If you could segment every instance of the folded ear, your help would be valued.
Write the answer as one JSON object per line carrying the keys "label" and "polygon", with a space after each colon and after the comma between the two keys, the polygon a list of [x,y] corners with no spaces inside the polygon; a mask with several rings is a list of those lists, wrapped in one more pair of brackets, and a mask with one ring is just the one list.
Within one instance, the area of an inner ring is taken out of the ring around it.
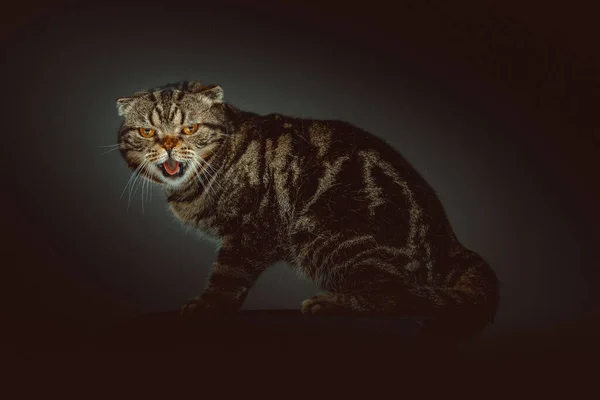
{"label": "folded ear", "polygon": [[214,104],[223,103],[223,89],[217,85],[211,86],[205,86],[197,88],[193,93],[202,101],[210,105]]}
{"label": "folded ear", "polygon": [[133,104],[137,98],[135,97],[121,97],[116,100],[117,111],[118,111],[119,116],[123,116],[127,114],[131,109],[133,105]]}
{"label": "folded ear", "polygon": [[148,91],[136,91],[132,96],[124,97],[117,98],[116,103],[117,108],[119,116],[123,116],[131,111],[136,101],[140,98],[148,94]]}

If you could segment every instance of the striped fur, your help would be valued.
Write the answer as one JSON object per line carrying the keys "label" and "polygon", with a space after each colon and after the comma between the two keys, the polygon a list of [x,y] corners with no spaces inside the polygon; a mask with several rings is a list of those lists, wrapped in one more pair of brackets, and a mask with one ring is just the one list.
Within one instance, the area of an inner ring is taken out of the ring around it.
{"label": "striped fur", "polygon": [[[376,313],[431,317],[466,316],[474,328],[481,328],[493,320],[498,304],[498,283],[495,274],[482,258],[459,243],[449,223],[442,205],[432,189],[404,158],[382,140],[345,122],[302,119],[274,114],[264,116],[242,111],[222,101],[222,90],[217,86],[204,86],[197,82],[185,82],[143,92],[118,100],[119,113],[125,118],[118,135],[121,152],[131,169],[136,170],[143,162],[142,175],[163,187],[171,210],[183,223],[220,240],[220,249],[207,288],[199,298],[191,300],[183,309],[184,314],[204,310],[237,311],[262,271],[278,261],[287,261],[300,273],[315,281],[326,293],[304,301],[301,310],[306,313]],[[166,147],[171,148],[172,157],[186,166],[184,176],[175,179],[163,176],[157,166],[168,157]],[[200,124],[199,132],[188,136],[181,133],[182,127],[192,123]],[[139,127],[156,129],[156,135],[149,140],[136,133]]]}

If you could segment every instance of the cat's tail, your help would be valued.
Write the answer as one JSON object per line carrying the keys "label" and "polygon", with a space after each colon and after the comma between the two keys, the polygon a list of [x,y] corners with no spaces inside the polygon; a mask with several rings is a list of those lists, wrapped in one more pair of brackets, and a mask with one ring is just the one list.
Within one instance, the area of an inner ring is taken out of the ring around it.
{"label": "cat's tail", "polygon": [[435,335],[468,336],[479,332],[494,321],[499,305],[499,282],[494,271],[481,256],[457,244],[447,259],[450,282],[445,286],[418,286],[407,288],[407,302],[415,313],[428,318],[424,325],[424,333]]}

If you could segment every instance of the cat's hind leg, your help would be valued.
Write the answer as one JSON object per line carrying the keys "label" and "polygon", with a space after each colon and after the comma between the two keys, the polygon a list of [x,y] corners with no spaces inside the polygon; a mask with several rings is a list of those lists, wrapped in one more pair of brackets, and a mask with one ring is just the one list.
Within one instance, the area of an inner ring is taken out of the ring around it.
{"label": "cat's hind leg", "polygon": [[387,297],[383,295],[376,296],[372,296],[356,294],[324,293],[312,297],[302,302],[301,310],[303,314],[322,315],[337,315],[360,314],[379,314],[392,313],[395,309],[395,302],[392,296]]}
{"label": "cat's hind leg", "polygon": [[330,287],[323,287],[330,292],[304,300],[301,311],[306,314],[319,315],[344,315],[348,314],[369,315],[393,315],[426,319],[422,332],[425,337],[437,339],[445,337],[452,338],[467,337],[482,331],[494,318],[498,305],[498,281],[493,271],[481,257],[474,254],[463,258],[457,267],[456,278],[444,284],[433,284],[425,281],[421,283],[405,279],[402,275],[391,273],[375,263],[357,266],[347,269],[344,274],[337,274],[337,280],[329,282]]}
{"label": "cat's hind leg", "polygon": [[389,272],[372,264],[355,266],[343,274],[336,274],[334,278],[328,280],[324,287],[328,292],[311,297],[303,302],[301,309],[304,314],[323,315],[370,314],[394,314],[398,312],[399,295],[407,290],[407,285],[404,279],[399,274]]}

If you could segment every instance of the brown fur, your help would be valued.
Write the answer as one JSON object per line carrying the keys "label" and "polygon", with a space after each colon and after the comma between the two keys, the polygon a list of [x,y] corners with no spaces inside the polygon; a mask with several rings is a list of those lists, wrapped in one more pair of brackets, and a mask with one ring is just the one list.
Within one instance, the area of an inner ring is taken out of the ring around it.
{"label": "brown fur", "polygon": [[[145,172],[162,182],[171,212],[182,222],[220,241],[220,249],[207,287],[202,295],[183,306],[183,314],[205,311],[234,311],[240,308],[248,292],[263,271],[279,260],[288,262],[301,274],[315,281],[326,293],[304,301],[301,311],[314,314],[339,313],[408,315],[434,318],[439,321],[458,320],[469,330],[481,329],[494,318],[498,304],[498,284],[495,273],[480,256],[460,245],[434,191],[401,155],[380,139],[345,122],[301,119],[274,114],[263,116],[242,111],[222,101],[222,90],[217,86],[203,86],[196,82],[184,82],[118,100],[118,107],[125,120],[119,134],[121,152],[133,170],[149,159]],[[166,149],[172,150],[173,157],[186,166],[184,176],[176,180],[161,175],[156,162],[165,158]],[[135,130],[140,127],[157,129],[154,139],[141,139]],[[200,123],[198,132],[188,136],[179,133],[184,125]],[[150,158],[151,151],[160,155]]]}

